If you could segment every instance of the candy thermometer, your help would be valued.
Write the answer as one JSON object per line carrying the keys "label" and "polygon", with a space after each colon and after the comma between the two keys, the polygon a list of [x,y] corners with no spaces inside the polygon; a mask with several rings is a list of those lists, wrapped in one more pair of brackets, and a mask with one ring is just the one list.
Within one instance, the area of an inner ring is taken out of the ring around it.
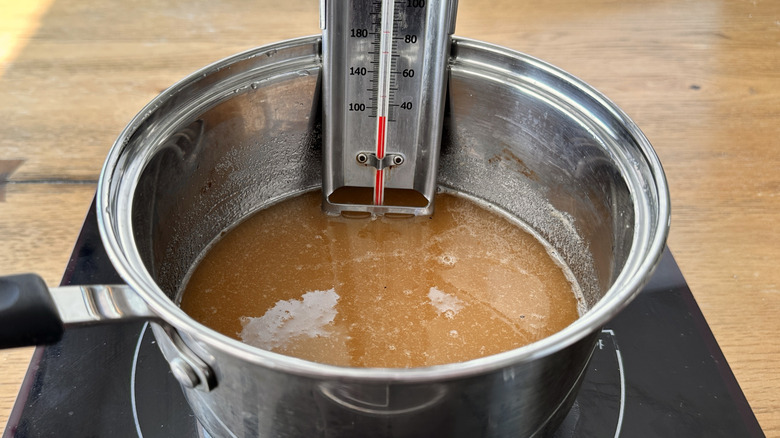
{"label": "candy thermometer", "polygon": [[332,213],[351,211],[378,214],[392,213],[421,215],[432,214],[445,98],[450,39],[454,29],[457,0],[321,0],[320,23],[323,33],[323,210]]}

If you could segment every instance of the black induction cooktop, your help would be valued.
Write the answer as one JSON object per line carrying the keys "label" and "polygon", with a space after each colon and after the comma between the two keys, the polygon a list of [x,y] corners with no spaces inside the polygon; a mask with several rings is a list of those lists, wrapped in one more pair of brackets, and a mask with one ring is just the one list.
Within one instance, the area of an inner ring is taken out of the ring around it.
{"label": "black induction cooktop", "polygon": [[[585,381],[573,406],[554,438],[607,437],[764,437],[763,433],[672,256],[668,249],[651,281],[631,304],[602,329]],[[143,323],[119,323],[68,330],[58,344],[37,348],[3,437],[147,437],[193,437],[204,436],[161,354],[147,325]],[[108,284],[122,281],[113,268],[100,241],[93,203],[85,221],[64,276],[62,284]]]}

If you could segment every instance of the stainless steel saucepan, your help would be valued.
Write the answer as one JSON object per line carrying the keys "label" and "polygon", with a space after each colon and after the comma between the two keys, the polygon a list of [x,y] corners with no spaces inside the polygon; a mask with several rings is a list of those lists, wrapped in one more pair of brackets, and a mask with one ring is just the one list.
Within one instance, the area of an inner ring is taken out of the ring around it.
{"label": "stainless steel saucepan", "polygon": [[439,186],[478,198],[523,219],[554,247],[574,273],[585,294],[588,311],[568,328],[528,346],[467,362],[412,369],[349,368],[314,363],[254,348],[202,326],[177,306],[185,277],[206,247],[225,230],[249,214],[280,200],[321,186],[321,39],[308,37],[257,48],[228,58],[194,73],[158,96],[130,122],[110,151],[98,185],[97,212],[101,236],[110,259],[127,285],[56,288],[49,292],[36,276],[8,277],[0,280],[0,319],[4,346],[55,340],[64,326],[131,318],[152,319],[155,336],[200,423],[214,437],[542,436],[555,429],[573,402],[601,326],[626,305],[647,281],[664,248],[669,223],[670,205],[665,177],[655,152],[635,124],[608,99],[572,76],[530,56],[485,43],[454,37],[449,66],[449,85],[438,178]]}

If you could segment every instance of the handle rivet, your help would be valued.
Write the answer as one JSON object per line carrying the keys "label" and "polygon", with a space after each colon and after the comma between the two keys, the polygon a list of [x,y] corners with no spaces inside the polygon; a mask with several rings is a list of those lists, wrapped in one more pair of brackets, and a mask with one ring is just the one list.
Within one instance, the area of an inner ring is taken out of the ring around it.
{"label": "handle rivet", "polygon": [[201,382],[197,374],[189,364],[181,358],[177,357],[170,360],[170,366],[172,373],[178,382],[183,386],[187,388],[194,388]]}

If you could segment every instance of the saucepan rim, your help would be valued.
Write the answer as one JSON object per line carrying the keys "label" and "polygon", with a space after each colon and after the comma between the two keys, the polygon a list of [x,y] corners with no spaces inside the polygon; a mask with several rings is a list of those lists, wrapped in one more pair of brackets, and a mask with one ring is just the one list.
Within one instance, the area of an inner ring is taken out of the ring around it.
{"label": "saucepan rim", "polygon": [[626,178],[635,206],[635,227],[632,245],[623,270],[602,299],[575,322],[557,333],[521,348],[464,362],[417,368],[364,368],[336,366],[312,362],[259,349],[238,341],[209,328],[191,318],[162,291],[146,269],[134,242],[131,217],[132,197],[145,163],[129,161],[125,155],[130,139],[147,117],[184,88],[235,63],[266,53],[298,47],[310,46],[318,54],[322,38],[318,35],[298,38],[256,48],[226,58],[201,69],[181,80],[155,98],[135,116],[119,136],[109,152],[98,182],[97,210],[100,233],[113,266],[130,287],[142,296],[155,313],[168,324],[209,348],[215,348],[246,362],[289,373],[319,378],[414,383],[468,377],[531,361],[563,349],[577,342],[600,328],[624,307],[641,290],[659,261],[665,247],[670,217],[670,203],[667,182],[659,159],[645,136],[628,116],[605,96],[577,78],[545,62],[525,54],[489,43],[453,36],[453,44],[459,47],[498,55],[512,65],[529,65],[563,81],[573,90],[591,96],[622,124],[635,140],[643,155],[650,173],[657,202],[654,213],[640,195],[643,189],[637,181]]}

